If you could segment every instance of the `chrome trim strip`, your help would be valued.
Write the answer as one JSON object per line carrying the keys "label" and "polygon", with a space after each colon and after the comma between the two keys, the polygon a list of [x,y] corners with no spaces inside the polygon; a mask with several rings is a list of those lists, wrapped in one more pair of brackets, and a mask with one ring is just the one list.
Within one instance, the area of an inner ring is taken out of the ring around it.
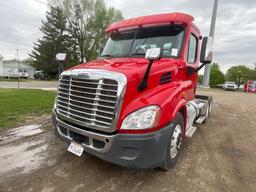
{"label": "chrome trim strip", "polygon": [[[72,84],[73,80],[71,83],[71,85],[72,87],[85,89],[94,90],[99,90],[112,92],[116,93],[116,91],[114,90],[109,90],[101,88],[97,89],[98,88],[93,88],[84,86],[80,86],[74,85]],[[107,96],[109,96],[108,94]]]}
{"label": "chrome trim strip", "polygon": [[116,80],[118,83],[118,89],[117,91],[119,96],[123,90],[123,87],[126,86],[127,82],[126,76],[120,73],[116,72],[108,71],[104,70],[90,69],[75,69],[71,71],[64,71],[61,75],[61,77],[66,75],[71,76],[72,76],[75,78],[84,78],[94,80],[98,80],[104,78]]}
{"label": "chrome trim strip", "polygon": [[[99,92],[97,93],[90,93],[86,92],[87,95],[93,95],[94,97],[94,95],[98,96],[102,96],[107,97],[116,98],[116,96],[108,95],[103,94]],[[72,89],[73,84],[72,86],[71,84],[71,88],[70,91],[72,92],[81,93],[85,93],[82,91],[80,91]],[[100,91],[102,89],[96,89]],[[63,88],[60,87],[60,89],[64,89]],[[68,91],[68,89],[66,89],[64,90]]]}
{"label": "chrome trim strip", "polygon": [[[95,100],[93,98],[85,97],[78,96],[76,95],[70,94],[70,96],[78,98],[83,98],[89,100]],[[113,102],[101,99],[101,101],[108,103],[110,103],[114,104],[116,102]],[[60,94],[63,94],[61,91]],[[95,93],[94,95],[96,95]],[[86,94],[87,94],[87,93],[86,92]],[[68,94],[67,93],[67,95],[68,95]],[[100,94],[100,96],[101,96],[101,95]]]}

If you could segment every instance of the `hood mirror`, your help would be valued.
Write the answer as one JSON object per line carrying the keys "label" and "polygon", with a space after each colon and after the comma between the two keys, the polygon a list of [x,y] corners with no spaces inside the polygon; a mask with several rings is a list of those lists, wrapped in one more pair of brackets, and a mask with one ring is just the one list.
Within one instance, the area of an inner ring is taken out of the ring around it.
{"label": "hood mirror", "polygon": [[66,63],[67,59],[67,54],[65,53],[57,53],[55,59],[57,61],[58,65],[58,76],[60,77],[61,74],[64,70],[64,64]]}
{"label": "hood mirror", "polygon": [[67,54],[65,53],[57,53],[56,56],[56,60],[58,61],[65,62],[67,58]]}
{"label": "hood mirror", "polygon": [[161,59],[162,53],[162,52],[161,48],[151,48],[147,50],[145,55],[145,59],[148,59],[149,60],[149,64],[148,65],[142,81],[140,82],[138,87],[138,91],[140,91],[140,92],[144,90],[148,87],[148,81],[149,75],[153,62]]}
{"label": "hood mirror", "polygon": [[150,61],[155,61],[160,59],[161,57],[161,48],[151,48],[147,50],[145,56],[145,58],[149,60]]}

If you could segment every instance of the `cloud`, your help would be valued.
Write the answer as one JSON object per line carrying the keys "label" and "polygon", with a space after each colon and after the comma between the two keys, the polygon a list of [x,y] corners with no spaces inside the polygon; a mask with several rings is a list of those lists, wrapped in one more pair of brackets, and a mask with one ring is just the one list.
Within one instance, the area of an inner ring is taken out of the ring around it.
{"label": "cloud", "polygon": [[[223,71],[225,71],[232,65],[244,64],[249,66],[256,61],[256,56],[255,52],[256,48],[256,5],[255,0],[245,0],[247,1],[235,0],[230,1],[224,0],[220,0],[215,33],[214,56],[214,61],[219,63]],[[214,0],[174,0],[170,1],[164,0],[160,1],[146,0],[135,1],[127,0],[106,0],[107,4],[121,10],[125,18],[128,18],[151,14],[163,13],[175,11],[184,12],[194,16],[196,25],[199,27],[203,35],[207,36],[209,33],[212,11]]]}
{"label": "cloud", "polygon": [[33,42],[35,42],[41,36],[41,32],[38,30],[41,25],[41,20],[45,18],[46,8],[47,10],[47,5],[45,5],[46,1],[41,0],[42,3],[32,0],[9,0],[7,1],[0,1],[0,19],[1,17],[0,26],[0,54],[3,55],[7,59],[14,59],[15,57],[16,49],[19,49],[19,53],[21,59],[28,57],[27,53],[28,54],[31,50],[33,46]]}
{"label": "cloud", "polygon": [[[216,28],[216,32],[214,48],[214,61],[219,63],[221,67],[224,71],[232,65],[244,64],[249,66],[256,61],[255,51],[256,47],[256,5],[255,0],[245,0],[247,1],[235,0],[230,1],[224,0],[219,0],[219,7]],[[9,0],[0,2],[0,15],[1,19],[0,24],[0,53],[7,59],[14,58],[15,50],[20,48],[20,54],[22,58],[27,57],[27,53],[31,51],[33,44],[41,35],[39,28],[41,25],[41,19],[44,19],[47,8],[45,4],[48,0]],[[206,36],[209,32],[213,4],[214,0],[157,0],[105,0],[108,6],[112,6],[122,11],[125,18],[130,18],[145,15],[171,12],[176,11],[188,13],[194,16],[196,25],[200,28],[203,35]]]}

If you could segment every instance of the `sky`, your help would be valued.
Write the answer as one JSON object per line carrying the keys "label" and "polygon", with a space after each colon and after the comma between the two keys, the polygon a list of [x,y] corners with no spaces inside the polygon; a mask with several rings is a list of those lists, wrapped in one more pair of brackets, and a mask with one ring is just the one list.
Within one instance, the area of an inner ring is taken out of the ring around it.
{"label": "sky", "polygon": [[[216,26],[214,46],[214,62],[218,62],[224,73],[230,66],[243,64],[251,67],[256,61],[256,0],[219,0],[219,7]],[[10,0],[6,1],[0,1],[0,54],[6,59],[15,59],[16,49],[19,49],[19,57],[23,59],[28,57],[28,53],[32,50],[33,44],[38,38],[42,37],[39,27],[41,26],[41,20],[45,18],[47,7],[47,0]],[[120,10],[125,18],[129,18],[146,15],[173,12],[184,12],[192,15],[195,19],[195,23],[200,29],[203,36],[207,36],[209,33],[212,11],[214,0],[129,0],[105,0],[107,6],[112,6]]]}

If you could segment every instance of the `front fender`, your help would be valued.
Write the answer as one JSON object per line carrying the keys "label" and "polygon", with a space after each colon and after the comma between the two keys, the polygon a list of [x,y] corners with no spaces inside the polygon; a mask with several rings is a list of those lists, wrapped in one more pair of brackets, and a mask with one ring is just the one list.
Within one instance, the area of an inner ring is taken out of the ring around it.
{"label": "front fender", "polygon": [[161,110],[161,115],[159,123],[159,126],[151,129],[136,131],[139,133],[144,133],[154,131],[166,126],[168,123],[174,119],[176,114],[182,107],[186,106],[186,100],[184,97],[183,90],[184,92],[185,87],[182,81],[180,82],[173,82],[169,84],[163,85],[156,87],[153,89],[146,90],[133,99],[127,104],[124,106],[120,116],[117,128],[120,132],[120,129],[122,122],[126,116],[135,111],[146,106],[151,105],[156,105],[160,106]]}

